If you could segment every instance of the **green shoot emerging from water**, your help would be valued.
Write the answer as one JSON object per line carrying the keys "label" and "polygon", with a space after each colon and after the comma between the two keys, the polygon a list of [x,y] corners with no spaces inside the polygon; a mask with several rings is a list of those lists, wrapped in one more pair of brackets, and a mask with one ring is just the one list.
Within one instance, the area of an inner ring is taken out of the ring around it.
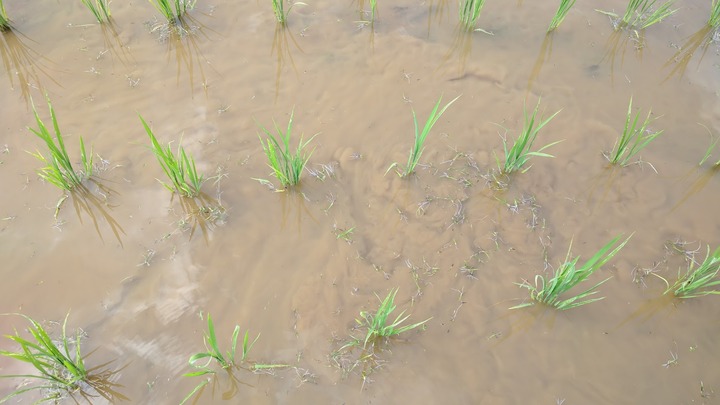
{"label": "green shoot emerging from water", "polygon": [[[720,140],[720,138],[715,139],[713,140],[712,132],[710,132],[709,128],[701,124],[699,125],[703,126],[710,133],[711,139],[711,143],[708,148],[707,148],[704,156],[698,165],[700,166],[704,164],[711,156]],[[720,166],[720,160],[719,160],[712,165],[716,166]]]}
{"label": "green shoot emerging from water", "polygon": [[575,3],[576,0],[561,0],[558,8],[555,15],[552,20],[550,25],[548,29],[548,32],[555,30],[562,22],[566,16],[570,9]]}
{"label": "green shoot emerging from water", "polygon": [[66,190],[70,190],[81,184],[84,179],[88,178],[92,175],[93,167],[92,149],[87,155],[82,137],[80,137],[80,145],[81,161],[83,168],[82,172],[74,169],[65,147],[64,140],[59,128],[56,117],[49,98],[47,98],[48,106],[55,136],[51,134],[49,129],[44,124],[40,118],[34,104],[31,99],[32,108],[38,129],[30,128],[28,129],[44,141],[48,150],[49,156],[45,157],[41,152],[31,153],[35,157],[48,165],[38,171],[40,177],[62,189]]}
{"label": "green shoot emerging from water", "polygon": [[38,374],[24,375],[2,375],[3,378],[20,378],[41,382],[37,385],[25,385],[0,400],[0,404],[12,398],[29,391],[38,390],[45,392],[47,397],[39,402],[50,401],[79,388],[82,381],[90,384],[88,372],[85,367],[80,348],[80,333],[73,338],[66,335],[67,316],[63,324],[59,345],[54,342],[41,324],[22,314],[30,323],[28,330],[31,336],[29,340],[22,337],[17,333],[5,336],[21,346],[20,352],[0,351],[0,355],[27,363],[33,366]]}
{"label": "green shoot emerging from water", "polygon": [[90,10],[95,17],[100,24],[105,21],[109,21],[110,17],[109,0],[81,0],[84,5]]}
{"label": "green shoot emerging from water", "polygon": [[583,292],[569,298],[561,299],[561,295],[565,293],[586,279],[602,266],[620,251],[633,235],[615,247],[620,239],[619,235],[602,248],[592,257],[579,268],[576,267],[580,256],[570,259],[570,251],[572,242],[565,260],[555,271],[554,276],[547,281],[543,275],[535,275],[535,286],[526,281],[516,284],[529,290],[531,301],[511,308],[516,309],[531,306],[538,302],[562,310],[573,308],[601,300],[605,297],[593,298],[588,298],[597,293],[596,289],[610,278],[608,278],[596,284]]}
{"label": "green shoot emerging from water", "polygon": [[708,246],[705,260],[697,267],[695,267],[696,263],[692,262],[685,274],[680,276],[676,282],[665,291],[665,294],[672,292],[676,297],[683,298],[691,298],[714,294],[720,294],[720,290],[714,289],[714,286],[720,285],[720,280],[716,277],[720,271],[720,246],[710,255],[710,247]]}
{"label": "green shoot emerging from water", "polygon": [[305,3],[299,2],[293,3],[286,11],[284,4],[285,0],[271,0],[272,7],[278,23],[284,26],[287,22],[287,18],[292,8],[296,5],[306,5]]}
{"label": "green shoot emerging from water", "polygon": [[642,30],[661,21],[667,17],[675,13],[678,9],[671,9],[675,0],[669,0],[654,9],[656,0],[630,0],[623,16],[621,17],[614,13],[600,10],[595,10],[611,17],[611,19],[616,30],[625,28]]}
{"label": "green shoot emerging from water", "polygon": [[8,16],[4,7],[3,0],[0,0],[0,32],[4,31],[10,28],[10,22]]}
{"label": "green shoot emerging from water", "polygon": [[183,16],[187,11],[193,9],[197,0],[149,0],[152,5],[163,15],[168,22],[173,23]]}
{"label": "green shoot emerging from water", "polygon": [[171,180],[172,185],[162,183],[165,187],[182,195],[188,197],[195,197],[200,193],[200,189],[203,182],[203,176],[198,174],[196,168],[194,159],[186,153],[182,146],[178,146],[178,157],[173,153],[169,145],[164,148],[160,145],[152,131],[144,119],[140,116],[141,121],[151,141],[152,150],[166,175]]}
{"label": "green shoot emerging from water", "polygon": [[480,15],[485,2],[485,0],[460,0],[459,5],[459,18],[460,22],[466,29],[470,31],[474,30],[478,19]]}
{"label": "green shoot emerging from water", "polygon": [[713,0],[711,8],[711,13],[710,17],[707,24],[713,28],[719,28],[720,26],[720,0]]}
{"label": "green shoot emerging from water", "polygon": [[[242,344],[240,361],[237,364],[235,359],[240,327],[236,324],[232,336],[230,349],[224,354],[219,348],[215,332],[214,324],[210,315],[208,313],[207,320],[208,331],[204,338],[205,347],[207,351],[195,354],[190,357],[188,362],[190,366],[199,370],[182,375],[189,377],[200,376],[210,374],[216,374],[216,372],[211,366],[214,360],[223,369],[229,372],[248,362],[247,358],[248,354],[253,346],[259,338],[259,334],[251,343],[249,339],[249,332],[245,332]],[[282,368],[289,367],[285,364],[270,364],[248,363],[248,368],[252,371],[256,370]],[[209,380],[204,380],[195,387],[184,399],[181,403],[182,405],[199,392],[209,383]],[[204,359],[208,360],[203,364],[198,364],[198,362]]]}
{"label": "green shoot emerging from water", "polygon": [[[312,153],[306,154],[305,150],[308,144],[313,140],[316,135],[304,142],[302,134],[297,148],[293,153],[290,148],[290,139],[294,113],[294,109],[290,117],[285,133],[280,129],[275,121],[273,121],[277,135],[277,137],[260,124],[260,128],[267,136],[267,140],[260,139],[264,151],[274,175],[281,183],[284,188],[290,187],[299,184],[302,172],[306,164]],[[267,182],[261,180],[257,179],[262,182]]]}
{"label": "green shoot emerging from water", "polygon": [[[561,110],[557,111],[548,118],[536,125],[536,118],[539,108],[541,99],[539,99],[532,115],[528,115],[526,108],[524,108],[524,124],[523,129],[518,138],[508,150],[507,138],[503,138],[503,143],[505,158],[505,163],[500,169],[501,173],[508,174],[521,170],[526,164],[532,156],[545,157],[554,157],[542,151],[562,141],[553,142],[544,146],[536,151],[532,151],[531,149],[540,130],[556,116]],[[524,172],[529,170],[530,166],[521,171]]]}
{"label": "green shoot emerging from water", "polygon": [[[421,132],[419,130],[415,112],[412,110],[415,135],[413,146],[410,153],[406,167],[402,171],[396,170],[399,176],[404,177],[413,173],[424,150],[424,143],[428,134],[437,121],[443,114],[449,106],[455,102],[460,96],[457,97],[449,102],[438,112],[438,109],[442,100],[442,95],[431,112],[426,123]],[[386,175],[391,169],[398,167],[399,163],[393,163],[386,171]]]}
{"label": "green shoot emerging from water", "polygon": [[629,160],[632,158],[663,132],[662,130],[653,132],[647,126],[656,119],[651,118],[651,110],[641,125],[639,119],[640,115],[639,111],[633,118],[632,113],[632,97],[631,97],[628,108],[625,125],[622,133],[620,137],[617,141],[611,154],[605,157],[613,164],[619,164],[623,166],[629,165]]}
{"label": "green shoot emerging from water", "polygon": [[394,301],[398,289],[394,288],[382,301],[375,314],[373,314],[363,311],[360,312],[360,318],[356,320],[358,326],[367,329],[364,339],[356,339],[345,345],[344,348],[356,346],[360,346],[366,351],[373,348],[384,339],[389,338],[422,326],[432,318],[413,324],[401,326],[409,317],[403,310],[390,324],[389,320],[390,315],[396,308]]}

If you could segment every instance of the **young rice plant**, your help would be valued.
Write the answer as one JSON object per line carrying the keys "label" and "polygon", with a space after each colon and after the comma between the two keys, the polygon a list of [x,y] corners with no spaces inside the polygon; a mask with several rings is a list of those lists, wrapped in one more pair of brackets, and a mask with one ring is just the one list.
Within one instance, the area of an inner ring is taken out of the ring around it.
{"label": "young rice plant", "polygon": [[[264,152],[268,160],[268,164],[272,170],[272,174],[279,180],[284,188],[288,188],[299,183],[302,172],[313,152],[307,153],[304,151],[317,134],[304,142],[302,134],[297,148],[294,152],[290,148],[290,140],[294,114],[294,110],[292,110],[286,131],[282,131],[275,121],[273,121],[277,136],[261,125],[260,128],[268,138],[264,140],[259,136]],[[267,181],[260,179],[255,179],[266,184]]]}
{"label": "young rice plant", "polygon": [[301,2],[296,2],[290,5],[286,11],[284,4],[286,0],[271,0],[271,4],[278,23],[282,25],[286,25],[288,16],[292,8],[296,5],[307,5]]}
{"label": "young rice plant", "polygon": [[149,0],[152,5],[163,15],[168,22],[173,23],[183,16],[187,11],[193,9],[197,0]]}
{"label": "young rice plant", "polygon": [[720,271],[720,246],[710,255],[710,247],[708,246],[705,260],[699,266],[695,267],[696,263],[692,262],[691,263],[685,274],[680,275],[677,281],[673,285],[668,287],[664,294],[672,292],[675,297],[682,298],[691,298],[714,294],[720,294],[720,290],[712,288],[720,284],[720,280],[716,277]]}
{"label": "young rice plant", "polygon": [[99,23],[103,23],[105,21],[109,21],[110,17],[109,0],[81,0],[84,5],[88,8],[95,17]]}
{"label": "young rice plant", "polygon": [[182,146],[178,146],[178,156],[173,153],[169,144],[164,148],[160,145],[152,131],[144,119],[140,115],[140,119],[151,141],[151,148],[166,175],[170,179],[172,184],[161,183],[170,190],[187,197],[195,197],[200,193],[200,189],[203,182],[203,175],[199,175],[196,168],[194,159],[186,153]]}
{"label": "young rice plant", "polygon": [[525,172],[531,167],[523,168],[532,156],[543,157],[555,157],[542,151],[562,141],[553,142],[544,146],[536,151],[532,151],[531,149],[540,130],[552,120],[561,110],[557,111],[548,118],[536,125],[536,119],[541,100],[539,99],[532,115],[528,115],[526,108],[524,106],[524,124],[523,129],[518,138],[514,141],[513,145],[509,148],[505,136],[503,142],[505,162],[501,167],[498,160],[498,166],[502,174],[509,174],[518,171]]}
{"label": "young rice plant", "polygon": [[467,30],[472,31],[475,27],[480,15],[485,2],[485,0],[460,0],[459,5],[459,18],[460,22]]}
{"label": "young rice plant", "polygon": [[560,0],[560,4],[551,22],[547,32],[550,32],[556,29],[562,22],[571,8],[575,3],[576,0]]}
{"label": "young rice plant", "polygon": [[[249,340],[249,332],[245,332],[242,344],[241,351],[240,364],[236,363],[235,356],[240,331],[240,327],[236,325],[232,334],[230,350],[223,354],[218,345],[214,324],[210,315],[208,313],[207,320],[208,331],[204,338],[206,352],[202,352],[192,355],[188,361],[190,366],[199,370],[185,374],[182,376],[191,377],[217,373],[210,367],[214,359],[222,369],[229,371],[247,362],[247,356],[252,347],[259,338],[259,334],[251,343]],[[249,363],[249,370],[256,370],[288,367],[288,365],[282,364],[267,364]],[[181,405],[185,403],[210,382],[205,380],[195,387],[191,393],[187,395],[181,403]],[[203,364],[197,364],[204,359],[208,360]]]}
{"label": "young rice plant", "polygon": [[657,0],[630,0],[623,16],[621,17],[614,13],[600,10],[595,10],[611,17],[613,20],[613,24],[616,30],[623,28],[636,29],[641,30],[660,22],[667,17],[675,13],[678,9],[671,9],[675,0],[669,0],[662,4],[656,8],[654,6]]}
{"label": "young rice plant", "polygon": [[[414,172],[424,149],[424,143],[428,134],[437,121],[443,114],[449,106],[461,97],[459,96],[448,102],[438,113],[438,109],[442,100],[442,95],[431,112],[421,132],[419,129],[415,113],[413,109],[412,111],[415,135],[414,139],[414,143],[409,156],[407,164],[402,170],[396,170],[396,171],[400,177],[406,177]],[[386,171],[385,175],[391,170],[400,166],[396,161]]]}
{"label": "young rice plant", "polygon": [[81,382],[91,384],[88,371],[85,367],[80,345],[80,336],[78,332],[74,338],[66,336],[67,315],[62,325],[62,333],[59,344],[55,343],[41,324],[27,316],[21,315],[29,321],[30,325],[27,329],[31,336],[28,340],[16,332],[15,335],[6,335],[7,338],[20,345],[21,350],[17,352],[0,350],[0,356],[18,360],[32,365],[38,374],[12,375],[0,375],[1,378],[20,378],[30,381],[37,381],[38,384],[25,384],[0,400],[1,404],[10,399],[27,392],[38,390],[43,392],[46,397],[41,402],[56,400],[66,393],[76,390]]}
{"label": "young rice plant", "polygon": [[648,127],[656,118],[651,118],[652,112],[650,111],[641,125],[639,121],[640,115],[639,110],[633,118],[632,113],[632,98],[631,96],[628,108],[625,125],[622,133],[620,137],[616,142],[612,152],[605,157],[613,164],[618,164],[622,166],[626,166],[632,158],[664,131],[651,131]]}
{"label": "young rice plant", "polygon": [[708,25],[713,28],[720,28],[720,0],[713,0],[711,7],[711,13],[710,17],[708,21]]}
{"label": "young rice plant", "polygon": [[39,151],[31,154],[47,165],[38,171],[40,177],[62,189],[66,190],[70,190],[81,184],[83,180],[88,178],[92,175],[93,167],[93,161],[92,150],[87,154],[82,137],[80,137],[80,145],[81,161],[83,169],[79,172],[74,168],[65,147],[64,139],[59,128],[55,113],[49,98],[47,98],[48,107],[53,126],[54,138],[39,116],[34,104],[31,99],[32,108],[38,129],[30,128],[28,129],[45,142],[49,154],[48,158]]}
{"label": "young rice plant", "polygon": [[384,339],[389,338],[422,326],[432,318],[413,324],[401,326],[409,317],[403,310],[390,324],[389,319],[391,314],[396,308],[394,300],[398,290],[397,288],[391,290],[381,303],[375,314],[364,311],[360,311],[360,318],[356,320],[358,326],[366,329],[366,333],[364,339],[355,339],[345,345],[341,350],[346,348],[360,346],[363,350],[367,351],[375,348],[378,343]]}
{"label": "young rice plant", "polygon": [[3,0],[0,0],[0,32],[7,30],[10,28],[10,22],[8,16],[4,7]]}
{"label": "young rice plant", "polygon": [[584,291],[568,298],[561,298],[561,296],[589,277],[620,251],[630,239],[632,235],[617,246],[620,236],[612,240],[581,266],[577,267],[579,256],[571,260],[570,255],[571,244],[564,262],[555,271],[553,277],[548,280],[542,275],[535,275],[534,286],[527,281],[515,284],[530,291],[531,301],[512,307],[511,309],[527,307],[539,303],[554,307],[560,310],[570,309],[601,300],[605,297],[589,298],[597,293],[597,288],[609,279],[609,277]]}

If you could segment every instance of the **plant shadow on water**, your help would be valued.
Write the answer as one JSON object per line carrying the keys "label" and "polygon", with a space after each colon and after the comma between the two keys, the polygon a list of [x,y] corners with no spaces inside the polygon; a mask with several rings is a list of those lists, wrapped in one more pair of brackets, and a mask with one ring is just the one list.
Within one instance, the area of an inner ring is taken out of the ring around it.
{"label": "plant shadow on water", "polygon": [[693,34],[686,38],[684,42],[667,62],[663,66],[664,69],[674,65],[663,82],[667,81],[677,74],[680,80],[684,75],[689,63],[698,50],[702,50],[697,62],[698,68],[703,60],[710,45],[717,40],[714,38],[720,34],[715,33],[715,29],[707,25],[705,25]]}
{"label": "plant shadow on water", "polygon": [[40,78],[40,73],[48,78],[59,87],[63,87],[47,72],[48,67],[42,65],[47,59],[24,43],[22,37],[30,41],[33,41],[12,28],[0,33],[0,54],[6,74],[10,83],[10,87],[14,89],[16,80],[23,98],[28,106],[30,103],[30,90],[36,88],[42,91],[43,87]]}
{"label": "plant shadow on water", "polygon": [[157,22],[150,24],[150,31],[158,33],[160,42],[166,44],[167,50],[167,58],[168,64],[173,56],[177,65],[176,84],[179,85],[183,66],[187,71],[191,96],[194,97],[195,85],[195,75],[196,65],[200,77],[203,90],[207,97],[207,82],[204,65],[210,66],[213,70],[211,62],[204,57],[199,39],[210,40],[209,35],[205,32],[210,30],[196,19],[185,14],[172,23],[164,22]]}
{"label": "plant shadow on water", "polygon": [[[220,201],[202,192],[194,197],[178,196],[180,205],[184,215],[179,224],[180,231],[189,230],[189,239],[191,239],[199,227],[206,243],[209,243],[209,233],[215,226],[222,225],[226,222],[227,218],[226,210],[222,205]],[[173,198],[177,195],[173,192]]]}
{"label": "plant shadow on water", "polygon": [[[610,76],[611,84],[614,85],[614,73],[618,56],[620,56],[619,67],[623,66],[628,49],[633,48],[636,58],[641,62],[645,41],[643,31],[632,30],[628,31],[622,30],[616,30],[611,33],[605,45],[605,52],[600,62],[608,62],[610,66]],[[629,43],[634,45],[629,47]]]}
{"label": "plant shadow on water", "polygon": [[443,20],[447,20],[450,14],[448,10],[448,0],[429,0],[428,3],[428,29],[427,33],[428,39],[430,36],[432,23],[434,18],[438,25],[441,25]]}
{"label": "plant shadow on water", "polygon": [[126,45],[123,43],[121,38],[117,31],[116,26],[112,18],[104,23],[100,24],[105,49],[106,49],[118,60],[122,63],[123,67],[126,68],[135,62]]}
{"label": "plant shadow on water", "polygon": [[451,61],[456,56],[459,63],[459,71],[456,76],[461,77],[465,74],[468,59],[472,53],[473,43],[475,32],[469,31],[459,22],[454,29],[453,40],[448,51],[442,59],[440,66],[436,69],[438,70]]}
{"label": "plant shadow on water", "polygon": [[687,201],[691,197],[702,191],[707,185],[720,171],[720,166],[715,165],[709,169],[701,171],[701,168],[695,168],[690,171],[677,182],[680,183],[687,184],[691,176],[695,175],[694,178],[683,195],[673,206],[669,212],[673,212]]}
{"label": "plant shadow on water", "polygon": [[546,34],[541,45],[540,50],[537,57],[532,69],[529,77],[526,91],[526,95],[532,92],[532,88],[535,81],[539,75],[545,62],[550,59],[552,53],[553,39],[555,31],[551,31]]}
{"label": "plant shadow on water", "polygon": [[277,102],[279,95],[282,74],[285,69],[288,60],[293,70],[298,77],[296,66],[292,55],[291,44],[302,53],[304,53],[290,30],[286,25],[278,23],[275,28],[272,46],[270,54],[275,55],[276,59],[275,95],[275,102]]}
{"label": "plant shadow on water", "polygon": [[306,195],[298,188],[290,189],[280,193],[281,210],[282,212],[281,228],[285,230],[288,225],[288,221],[292,214],[295,213],[295,218],[294,223],[297,227],[298,236],[302,233],[302,225],[303,217],[307,216],[313,223],[317,224],[318,220],[314,217],[308,208],[306,202],[310,201]]}
{"label": "plant shadow on water", "polygon": [[83,224],[83,212],[89,216],[99,237],[104,241],[98,220],[101,216],[109,226],[118,243],[123,246],[120,234],[126,235],[120,224],[111,216],[109,210],[115,207],[108,202],[111,196],[117,195],[117,192],[93,179],[90,179],[70,190],[70,195],[72,198],[72,202],[79,220]]}

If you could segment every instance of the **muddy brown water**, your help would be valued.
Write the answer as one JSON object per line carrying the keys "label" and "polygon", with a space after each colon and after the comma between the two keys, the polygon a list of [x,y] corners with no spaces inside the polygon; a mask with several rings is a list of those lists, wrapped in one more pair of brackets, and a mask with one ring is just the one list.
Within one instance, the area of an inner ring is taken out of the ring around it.
{"label": "muddy brown water", "polygon": [[[479,25],[491,33],[458,34],[454,1],[380,1],[375,27],[359,25],[358,3],[321,0],[293,8],[287,29],[278,31],[268,2],[200,1],[190,15],[191,36],[165,39],[154,9],[144,1],[112,3],[114,26],[101,29],[79,2],[5,2],[17,31],[3,34],[2,51],[0,167],[0,256],[4,283],[0,283],[0,313],[23,313],[39,320],[61,321],[69,311],[69,327],[82,328],[89,367],[111,362],[116,390],[131,403],[179,403],[204,377],[187,377],[189,356],[203,349],[206,313],[214,318],[221,346],[227,349],[234,324],[260,337],[249,355],[252,361],[290,365],[269,374],[237,370],[237,383],[221,372],[196,403],[277,403],[688,404],[715,403],[720,393],[718,305],[713,296],[679,302],[661,298],[666,284],[643,271],[648,268],[672,282],[686,264],[671,244],[682,241],[702,259],[706,247],[720,245],[720,177],[708,165],[697,166],[711,140],[707,130],[720,137],[720,53],[717,42],[683,56],[708,17],[708,4],[681,0],[679,13],[646,30],[642,47],[629,33],[614,34],[608,18],[593,9],[622,10],[622,1],[576,5],[552,38],[543,35],[554,10],[550,2],[487,2]],[[539,308],[508,310],[528,297],[516,284],[556,267],[573,241],[573,253],[586,258],[616,235],[635,232],[625,249],[588,282],[613,277],[599,288],[604,301],[562,312]],[[45,120],[44,91],[50,96],[72,156],[77,156],[78,135],[93,146],[99,170],[86,195],[69,197],[54,216],[61,192],[36,176],[40,163],[27,153],[42,146],[26,127],[35,125],[28,99],[32,96]],[[275,193],[252,178],[271,178],[257,137],[258,125],[285,124],[294,108],[296,135],[318,133],[308,168],[327,171],[323,182],[306,172],[297,192]],[[555,159],[534,159],[530,171],[513,176],[506,191],[493,191],[484,179],[502,150],[502,125],[514,137],[521,126],[524,99],[531,106],[541,97],[544,115],[563,110],[539,135],[538,144],[565,140],[549,150]],[[411,322],[431,318],[425,330],[414,330],[387,344],[376,361],[349,369],[360,353],[331,356],[352,334],[359,312],[377,309],[377,298],[398,287],[397,308],[412,314]],[[158,183],[163,174],[151,152],[137,114],[147,119],[162,142],[182,142],[206,176],[201,216]],[[636,107],[662,117],[651,125],[666,132],[640,154],[644,163],[612,170],[603,157],[621,131],[631,94]],[[385,170],[393,161],[404,163],[412,140],[412,108],[422,124],[440,95],[447,101],[461,94],[431,132],[417,174],[404,180]],[[25,327],[20,317],[2,316],[0,330],[5,334]],[[29,371],[3,357],[1,374]],[[22,381],[2,380],[0,396],[10,393]],[[352,227],[349,242],[337,236]],[[0,348],[15,349],[7,339]]]}

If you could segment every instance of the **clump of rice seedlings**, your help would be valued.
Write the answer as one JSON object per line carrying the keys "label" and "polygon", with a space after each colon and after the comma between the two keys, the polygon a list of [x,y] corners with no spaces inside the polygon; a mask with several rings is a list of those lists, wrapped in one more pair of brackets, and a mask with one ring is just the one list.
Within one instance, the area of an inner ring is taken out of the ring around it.
{"label": "clump of rice seedlings", "polygon": [[575,3],[576,0],[560,0],[560,4],[551,22],[547,32],[550,32],[556,29],[562,22],[571,8]]}
{"label": "clump of rice seedlings", "polygon": [[611,278],[607,278],[584,291],[568,298],[562,299],[561,296],[585,280],[619,252],[630,239],[632,235],[618,245],[620,235],[612,240],[581,266],[577,267],[580,256],[570,259],[571,244],[564,262],[555,271],[553,277],[548,280],[542,275],[535,275],[534,286],[527,281],[515,284],[530,291],[531,301],[512,307],[514,309],[532,306],[538,303],[564,310],[582,306],[602,299],[605,297],[588,298],[597,293],[597,288]]}
{"label": "clump of rice seedlings", "polygon": [[365,351],[371,351],[382,341],[405,332],[412,330],[424,325],[432,318],[413,324],[401,326],[409,317],[403,310],[391,323],[388,318],[396,308],[394,300],[398,290],[397,288],[391,290],[385,298],[381,302],[380,306],[374,314],[364,311],[360,311],[360,318],[356,319],[357,327],[366,329],[365,338],[354,338],[349,343],[345,344],[341,350],[352,347],[361,347]]}
{"label": "clump of rice seedlings", "polygon": [[10,27],[10,21],[8,16],[4,7],[3,0],[0,0],[0,31],[4,31],[9,29]]}
{"label": "clump of rice seedlings", "polygon": [[149,0],[152,5],[162,14],[169,23],[174,23],[186,13],[186,12],[194,7],[197,0]]}
{"label": "clump of rice seedlings", "polygon": [[720,294],[720,290],[714,289],[714,286],[720,285],[720,280],[716,277],[720,271],[720,246],[710,255],[710,247],[708,246],[705,260],[699,266],[695,267],[696,262],[692,260],[685,274],[680,275],[677,281],[666,289],[665,294],[672,293],[675,297],[682,298],[693,298],[713,294]]}
{"label": "clump of rice seedlings", "polygon": [[[231,345],[229,350],[225,354],[220,350],[216,336],[214,324],[210,315],[208,313],[207,320],[208,331],[204,338],[206,351],[195,354],[190,357],[188,361],[190,366],[199,370],[182,375],[189,377],[201,376],[209,374],[216,374],[216,371],[210,366],[215,362],[224,370],[230,372],[234,369],[246,365],[251,371],[272,369],[290,367],[285,364],[264,364],[249,362],[247,357],[251,349],[261,335],[258,335],[251,343],[249,339],[249,332],[246,331],[243,338],[239,362],[235,360],[240,327],[236,324],[231,339]],[[195,387],[182,401],[181,405],[200,392],[209,382],[209,380],[204,380]],[[205,363],[198,363],[205,359]]]}
{"label": "clump of rice seedlings", "polygon": [[557,141],[546,145],[535,151],[530,150],[533,145],[540,130],[552,120],[561,110],[559,110],[543,121],[542,119],[537,125],[536,120],[541,100],[539,99],[537,105],[531,115],[528,115],[526,108],[524,106],[524,125],[522,131],[509,149],[506,137],[503,137],[503,142],[505,161],[501,167],[498,159],[498,166],[502,174],[509,174],[517,171],[526,172],[531,166],[522,169],[533,156],[542,157],[555,157],[542,151],[563,141]]}
{"label": "clump of rice seedlings", "polygon": [[620,137],[616,142],[612,152],[605,155],[611,164],[618,164],[622,166],[628,165],[630,160],[658,136],[664,131],[651,131],[648,127],[656,118],[651,118],[652,111],[650,111],[644,121],[640,125],[640,111],[632,117],[632,98],[631,96],[628,108],[625,125],[622,133]]}
{"label": "clump of rice seedlings", "polygon": [[[442,95],[431,112],[421,132],[419,129],[415,112],[412,110],[415,137],[414,138],[414,143],[409,156],[406,166],[401,170],[396,170],[396,171],[400,177],[405,177],[413,173],[424,150],[424,143],[428,134],[437,121],[443,114],[449,106],[461,97],[459,96],[448,102],[438,113],[438,109],[442,100]],[[400,166],[396,161],[386,170],[386,174],[391,170]]]}
{"label": "clump of rice seedlings", "polygon": [[675,13],[678,9],[671,9],[675,0],[669,0],[654,9],[656,0],[630,0],[623,16],[621,17],[614,13],[605,11],[595,10],[611,17],[615,29],[618,30],[623,28],[636,29],[642,30],[661,21],[667,17]]}
{"label": "clump of rice seedlings", "polygon": [[271,0],[272,7],[278,23],[284,26],[287,22],[287,18],[292,8],[296,5],[306,5],[305,3],[299,2],[292,3],[285,11],[285,0]]}
{"label": "clump of rice seedlings", "polygon": [[713,0],[711,7],[711,13],[710,17],[707,24],[713,28],[720,28],[720,0]]}
{"label": "clump of rice seedlings", "polygon": [[459,18],[460,22],[466,29],[470,30],[474,30],[475,27],[480,15],[485,2],[485,0],[460,0],[459,5]]}
{"label": "clump of rice seedlings", "polygon": [[105,21],[109,21],[111,16],[109,6],[109,0],[81,0],[84,5],[88,8],[95,17],[99,23],[103,23]]}
{"label": "clump of rice seedlings", "polygon": [[74,338],[66,334],[67,315],[62,325],[62,333],[58,345],[54,342],[45,328],[39,323],[27,316],[21,315],[29,321],[30,325],[27,330],[32,338],[27,339],[23,337],[16,331],[14,335],[4,335],[9,339],[20,345],[21,350],[17,352],[0,350],[0,355],[27,363],[33,366],[38,374],[12,375],[0,375],[3,378],[22,378],[28,381],[37,381],[38,384],[23,385],[18,389],[3,398],[0,398],[0,404],[10,399],[27,392],[39,390],[47,396],[42,402],[56,400],[67,394],[80,388],[81,383],[91,383],[88,371],[85,366],[80,346],[80,332]]}
{"label": "clump of rice seedlings", "polygon": [[195,197],[200,193],[200,189],[204,179],[202,174],[198,174],[194,159],[186,153],[182,146],[178,146],[178,151],[177,156],[173,153],[169,144],[164,148],[160,145],[152,131],[144,119],[140,116],[141,121],[151,141],[151,148],[166,175],[170,179],[172,184],[162,183],[168,189],[186,197]]}
{"label": "clump of rice seedlings", "polygon": [[40,118],[34,104],[31,99],[32,108],[38,129],[30,128],[28,129],[45,142],[49,154],[48,158],[39,151],[31,154],[43,162],[47,165],[39,170],[38,173],[41,178],[51,183],[64,190],[70,190],[79,185],[93,174],[93,160],[92,149],[88,155],[82,138],[80,136],[80,145],[81,161],[83,169],[79,172],[74,168],[66,150],[63,137],[58,124],[54,110],[51,104],[50,99],[46,96],[54,133],[54,137]]}
{"label": "clump of rice seedlings", "polygon": [[[294,113],[294,109],[291,113],[287,128],[284,133],[274,120],[273,120],[277,136],[260,124],[260,128],[268,137],[264,140],[259,136],[264,152],[268,160],[268,164],[272,170],[272,174],[279,180],[284,188],[288,188],[292,186],[296,185],[300,182],[301,174],[313,152],[306,153],[306,149],[309,143],[314,139],[317,134],[304,142],[301,134],[297,149],[293,152],[290,148],[290,140]],[[268,184],[267,180],[255,179],[263,183]]]}

